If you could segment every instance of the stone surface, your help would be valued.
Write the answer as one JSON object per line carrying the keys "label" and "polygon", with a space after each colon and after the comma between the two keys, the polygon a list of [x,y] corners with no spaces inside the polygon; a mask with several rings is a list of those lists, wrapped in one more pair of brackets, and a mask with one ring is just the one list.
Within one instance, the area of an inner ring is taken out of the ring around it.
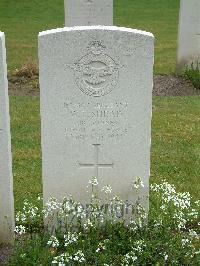
{"label": "stone surface", "polygon": [[13,191],[12,169],[11,148],[10,125],[9,108],[8,91],[7,70],[6,59],[5,40],[4,33],[0,32],[0,243],[12,243],[13,239],[14,225],[14,214]]}
{"label": "stone surface", "polygon": [[195,61],[200,60],[200,1],[198,0],[181,0],[180,3],[180,8],[179,29],[178,40],[177,63],[177,69],[181,70],[182,69],[186,66],[191,64],[193,62],[197,62]]}
{"label": "stone surface", "polygon": [[113,0],[65,0],[65,26],[81,26],[100,25],[113,25]]}
{"label": "stone surface", "polygon": [[131,185],[136,176],[140,176],[146,186],[140,191],[146,200],[148,194],[149,186],[151,123],[153,70],[153,46],[154,39],[152,34],[140,31],[125,28],[93,26],[94,27],[78,27],[53,30],[40,33],[39,40],[40,79],[41,97],[42,146],[43,180],[44,197],[45,201],[51,196],[61,199],[67,195],[71,195],[83,204],[88,202],[90,194],[86,192],[89,179],[94,176],[98,178],[99,186],[99,194],[102,186],[111,185],[113,189],[111,197],[115,195],[132,202],[136,196],[131,189]]}

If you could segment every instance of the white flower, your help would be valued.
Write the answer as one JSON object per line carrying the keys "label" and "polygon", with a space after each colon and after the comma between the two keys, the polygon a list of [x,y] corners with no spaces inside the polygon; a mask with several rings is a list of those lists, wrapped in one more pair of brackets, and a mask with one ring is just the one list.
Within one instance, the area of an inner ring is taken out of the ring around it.
{"label": "white flower", "polygon": [[128,253],[124,256],[123,262],[122,266],[123,265],[129,266],[127,265],[133,265],[133,261],[134,263],[137,259],[137,257],[133,251],[132,251]]}
{"label": "white flower", "polygon": [[137,221],[131,220],[130,219],[129,227],[131,231],[135,231],[138,230],[138,226],[136,222]]}
{"label": "white flower", "polygon": [[66,265],[65,262],[69,262],[68,258],[67,260],[68,254],[69,253],[63,254],[65,253],[61,254],[60,256],[54,257],[53,262],[52,260],[52,264],[58,264],[60,266],[65,266]]}
{"label": "white flower", "polygon": [[134,247],[132,247],[132,251],[131,251],[124,256],[123,264],[121,265],[133,265],[133,264],[137,259],[137,255],[136,255],[137,253],[142,254],[143,250],[146,246],[146,245],[143,240],[139,240],[134,243]]}
{"label": "white flower", "polygon": [[197,232],[195,230],[191,229],[189,230],[189,234],[191,237],[195,237],[194,238],[198,236]]}
{"label": "white flower", "polygon": [[132,249],[133,251],[138,253],[142,253],[144,248],[146,247],[146,245],[143,240],[139,240],[134,243],[134,247]]}
{"label": "white flower", "polygon": [[107,186],[104,186],[101,190],[107,194],[112,192],[112,187],[109,185],[105,185]]}
{"label": "white flower", "polygon": [[73,202],[67,201],[62,205],[64,206],[62,206],[64,211],[69,213],[70,211],[74,211],[74,207],[72,203]]}
{"label": "white flower", "polygon": [[158,219],[154,221],[154,227],[158,227],[162,226],[163,222],[161,218],[158,218]]}
{"label": "white flower", "polygon": [[47,241],[47,245],[52,247],[55,248],[59,247],[59,243],[58,239],[54,236],[51,236],[48,242]]}
{"label": "white flower", "polygon": [[21,222],[23,223],[27,221],[28,220],[33,220],[40,216],[40,213],[38,207],[35,206],[31,203],[26,200],[24,202],[23,210],[18,212],[16,215],[16,222]]}
{"label": "white flower", "polygon": [[47,217],[52,215],[57,211],[61,209],[61,205],[58,201],[58,200],[54,198],[50,198],[50,199],[45,205],[43,212],[45,216],[46,219]]}
{"label": "white flower", "polygon": [[89,184],[91,184],[93,186],[97,186],[98,185],[98,181],[96,177],[92,177],[92,178],[93,179],[89,180]]}
{"label": "white flower", "polygon": [[97,253],[100,252],[100,248],[97,248],[96,251]]}
{"label": "white flower", "polygon": [[164,257],[165,263],[168,259],[168,256],[167,253]]}
{"label": "white flower", "polygon": [[18,225],[20,226],[16,226],[14,231],[15,231],[16,234],[21,235],[26,233],[26,228],[22,225]]}
{"label": "white flower", "polygon": [[83,225],[85,230],[88,230],[91,226],[91,228],[95,226],[94,225],[91,221],[90,219],[86,219],[88,220],[83,224],[85,225]]}
{"label": "white flower", "polygon": [[86,213],[82,205],[78,204],[80,205],[77,205],[76,211],[78,212],[76,214],[77,218],[82,218],[82,219],[86,217]]}
{"label": "white flower", "polygon": [[191,241],[187,238],[184,238],[181,240],[182,244],[183,248],[184,247],[188,244],[190,244]]}
{"label": "white flower", "polygon": [[24,202],[23,212],[21,213],[24,214],[24,218],[26,215],[26,219],[31,219],[31,220],[35,218],[36,217],[37,217],[39,209],[30,202],[29,203],[26,199]]}
{"label": "white flower", "polygon": [[81,263],[84,262],[85,262],[85,260],[84,253],[80,250],[78,250],[73,256],[73,260]]}
{"label": "white flower", "polygon": [[65,247],[66,247],[71,244],[77,242],[80,234],[68,232],[68,234],[66,235],[64,235],[65,243]]}

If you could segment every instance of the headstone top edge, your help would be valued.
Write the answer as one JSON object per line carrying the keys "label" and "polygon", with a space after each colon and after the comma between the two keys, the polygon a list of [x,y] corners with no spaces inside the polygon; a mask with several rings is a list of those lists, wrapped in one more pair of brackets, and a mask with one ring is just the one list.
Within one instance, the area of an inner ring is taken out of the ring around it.
{"label": "headstone top edge", "polygon": [[96,26],[84,26],[66,27],[60,28],[44,31],[43,31],[39,33],[39,37],[45,36],[47,35],[54,34],[62,32],[80,31],[101,30],[114,31],[126,32],[129,33],[133,33],[142,35],[150,37],[154,39],[154,35],[152,33],[140,30],[130,28],[113,26],[104,26],[98,25]]}
{"label": "headstone top edge", "polygon": [[0,31],[0,37],[4,37],[5,34],[3,34],[5,33]]}

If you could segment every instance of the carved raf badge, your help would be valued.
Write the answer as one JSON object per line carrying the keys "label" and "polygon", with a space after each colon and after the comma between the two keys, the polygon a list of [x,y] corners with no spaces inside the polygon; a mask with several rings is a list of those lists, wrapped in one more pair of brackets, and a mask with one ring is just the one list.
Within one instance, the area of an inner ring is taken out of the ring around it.
{"label": "carved raf badge", "polygon": [[88,46],[89,53],[84,56],[76,63],[72,65],[67,66],[74,70],[75,80],[76,78],[76,83],[79,89],[86,95],[96,97],[100,97],[109,94],[113,90],[117,83],[119,74],[119,65],[115,63],[113,59],[104,52],[106,47],[99,41],[94,41]]}

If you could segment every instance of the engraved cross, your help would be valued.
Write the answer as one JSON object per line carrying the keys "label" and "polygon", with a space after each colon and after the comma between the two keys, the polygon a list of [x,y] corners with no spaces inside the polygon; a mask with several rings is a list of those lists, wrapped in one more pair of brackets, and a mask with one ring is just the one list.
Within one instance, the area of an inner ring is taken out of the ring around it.
{"label": "engraved cross", "polygon": [[99,168],[113,168],[114,164],[113,163],[111,164],[103,164],[99,163],[99,146],[102,144],[93,144],[94,148],[95,163],[88,164],[86,163],[87,164],[81,163],[79,163],[80,168],[94,168],[96,173],[95,172],[95,177],[98,178],[99,176]]}

